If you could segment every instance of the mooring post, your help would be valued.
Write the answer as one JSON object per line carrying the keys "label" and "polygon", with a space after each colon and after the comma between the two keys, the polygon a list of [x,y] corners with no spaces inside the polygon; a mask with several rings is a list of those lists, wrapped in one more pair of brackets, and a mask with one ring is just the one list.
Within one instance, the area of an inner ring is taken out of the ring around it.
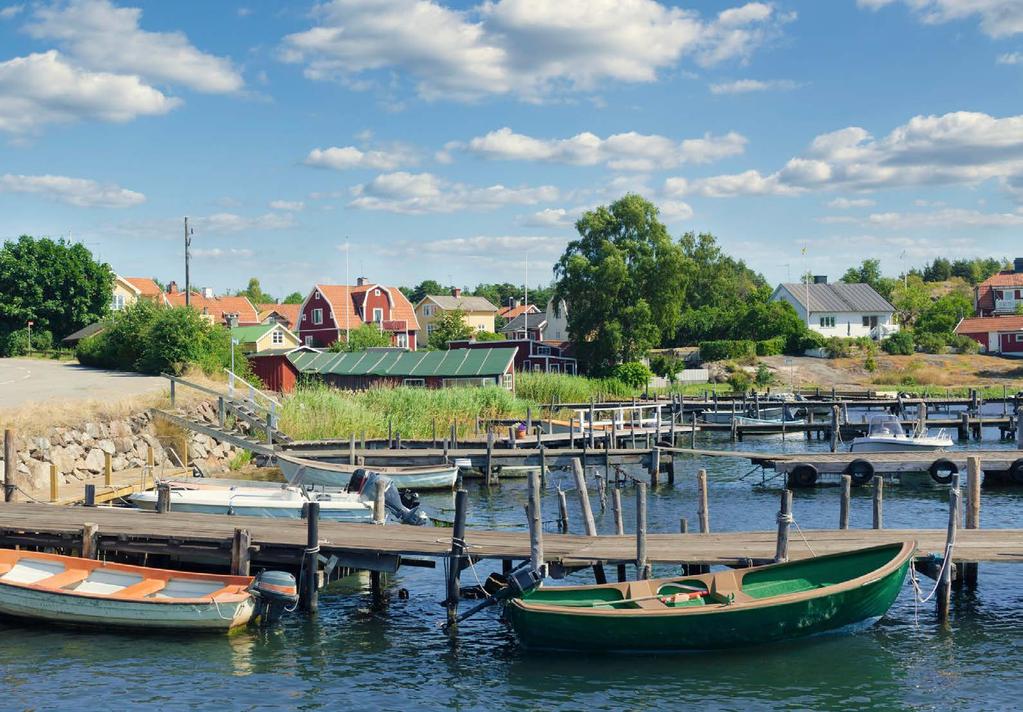
{"label": "mooring post", "polygon": [[598,495],[598,500],[600,505],[600,509],[602,513],[606,510],[606,494],[607,478],[597,477]]}
{"label": "mooring post", "polygon": [[251,537],[250,532],[246,529],[236,528],[233,534],[231,554],[231,575],[244,576],[250,575],[250,555]]}
{"label": "mooring post", "polygon": [[637,554],[636,560],[637,578],[645,580],[651,578],[651,568],[647,561],[647,511],[646,484],[639,481],[636,485],[637,507],[637,527],[636,532]]}
{"label": "mooring post", "polygon": [[883,491],[884,481],[882,475],[875,475],[873,478],[874,489],[873,494],[873,529],[883,529]]}
{"label": "mooring post", "polygon": [[516,437],[516,432],[517,430],[515,426],[509,426],[509,446],[512,450],[517,448]]}
{"label": "mooring post", "polygon": [[392,450],[393,446],[393,423],[392,418],[389,417],[387,423],[387,448]]}
{"label": "mooring post", "polygon": [[937,615],[940,623],[948,622],[952,577],[953,563],[944,559],[949,558],[954,551],[958,523],[960,494],[959,483],[959,474],[952,475],[952,480],[949,490],[949,513],[945,552],[944,550],[937,600]]}
{"label": "mooring post", "polygon": [[589,438],[588,436],[589,446],[591,449],[595,447],[595,428],[594,430],[595,417],[594,400],[591,396],[589,404],[588,422],[589,424]]}
{"label": "mooring post", "polygon": [[683,516],[680,520],[680,534],[688,534],[688,519]]}
{"label": "mooring post", "polygon": [[159,513],[165,513],[171,511],[170,490],[170,484],[164,482],[157,485],[157,498],[156,511]]}
{"label": "mooring post", "polygon": [[[450,426],[450,435],[449,440],[451,449],[456,450],[458,449],[457,430],[457,422],[452,422]],[[478,418],[477,420],[477,426],[478,424]]]}
{"label": "mooring post", "polygon": [[437,447],[438,440],[437,435],[437,422],[436,418],[433,418],[431,423],[432,427],[431,436],[431,447],[436,450]]}
{"label": "mooring post", "polygon": [[16,495],[17,491],[17,484],[16,482],[18,458],[15,443],[15,434],[13,429],[7,428],[4,434],[4,502],[11,502],[17,501]]}
{"label": "mooring post", "polygon": [[527,433],[532,432],[532,428],[533,422],[531,406],[527,406],[526,413],[526,429]]}
{"label": "mooring post", "polygon": [[402,437],[400,431],[395,431],[395,439],[394,443],[393,448],[398,450],[402,449]]}
{"label": "mooring post", "polygon": [[1018,450],[1023,450],[1023,407],[1016,409],[1016,444]]}
{"label": "mooring post", "polygon": [[[574,478],[579,497],[582,517],[586,536],[591,537],[597,537],[597,531],[588,495],[588,491],[585,479],[585,470],[578,458],[572,460]],[[597,584],[607,583],[602,562],[598,562],[592,566]]]}
{"label": "mooring post", "polygon": [[786,487],[782,492],[780,509],[777,516],[777,533],[776,550],[774,560],[777,564],[788,561],[788,551],[789,529],[793,520],[792,515],[792,491]]}
{"label": "mooring post", "polygon": [[81,535],[81,557],[87,559],[92,559],[94,560],[98,558],[98,544],[99,540],[98,531],[98,524],[86,522],[83,525]]}
{"label": "mooring post", "polygon": [[547,469],[547,463],[546,448],[542,443],[539,447],[540,473],[541,481],[541,485],[544,484],[548,472]]}
{"label": "mooring post", "polygon": [[465,543],[464,539],[467,513],[468,495],[467,490],[461,489],[456,492],[455,505],[455,515],[450,556],[447,571],[447,597],[446,604],[448,625],[452,626],[457,618],[460,593],[460,574],[462,567],[465,550]]}
{"label": "mooring post", "polygon": [[959,440],[969,440],[970,416],[968,412],[962,412],[960,415],[960,422],[957,435]]}
{"label": "mooring post", "polygon": [[559,515],[559,531],[562,533],[568,533],[569,529],[569,518],[567,502],[567,496],[564,491],[559,489],[557,493],[558,497]]}
{"label": "mooring post", "polygon": [[[621,536],[625,535],[621,499],[621,494],[618,487],[614,487],[612,491],[612,506],[616,535]],[[618,581],[622,582],[627,580],[627,572],[625,564],[617,564],[617,573]]]}
{"label": "mooring post", "polygon": [[698,494],[698,513],[700,524],[700,533],[706,534],[710,532],[707,481],[707,474],[705,469],[700,469],[697,474]]}
{"label": "mooring post", "polygon": [[670,414],[669,437],[671,446],[674,447],[677,445],[676,425],[676,414],[673,406]]}
{"label": "mooring post", "polygon": [[349,440],[349,445],[348,464],[352,466],[356,465],[356,438],[354,432],[351,432]]}
{"label": "mooring post", "polygon": [[218,397],[218,426],[221,430],[225,427],[226,421],[226,406],[224,397],[220,396],[222,397]]}
{"label": "mooring post", "polygon": [[[980,529],[981,501],[981,476],[982,472],[980,458],[975,456],[967,457],[967,485],[965,523],[965,529]],[[963,581],[967,586],[973,587],[977,585],[978,571],[978,563],[967,563],[962,565]]]}
{"label": "mooring post", "polygon": [[303,555],[303,562],[302,567],[303,579],[301,583],[303,590],[302,609],[313,614],[318,610],[318,579],[319,543],[318,528],[320,503],[315,501],[306,502],[307,540]]}
{"label": "mooring post", "polygon": [[528,504],[527,509],[529,517],[530,553],[530,565],[533,570],[539,570],[544,564],[543,541],[543,528],[540,479],[536,471],[530,471],[528,477]]}
{"label": "mooring post", "polygon": [[839,529],[848,529],[849,525],[851,494],[851,489],[852,479],[850,475],[842,475],[841,480],[841,485],[842,489],[841,494],[839,524]]}
{"label": "mooring post", "polygon": [[575,449],[575,417],[571,415],[569,423],[569,445],[570,449]]}
{"label": "mooring post", "polygon": [[611,437],[609,436],[605,438],[605,444],[603,456],[604,476],[605,482],[610,480],[611,467],[610,458]]}
{"label": "mooring post", "polygon": [[385,507],[385,488],[379,485],[376,487],[373,514],[373,524],[383,525],[386,523],[387,511]]}
{"label": "mooring post", "polygon": [[59,484],[57,466],[51,463],[49,468],[50,488],[50,500],[48,501],[55,503],[59,497]]}
{"label": "mooring post", "polygon": [[697,415],[695,411],[692,414],[691,422],[690,437],[690,448],[696,450],[697,419]]}
{"label": "mooring post", "polygon": [[839,414],[840,410],[838,405],[832,405],[830,441],[830,448],[831,452],[837,452],[838,448],[838,443],[840,435],[839,427]]}
{"label": "mooring post", "polygon": [[650,461],[649,468],[650,482],[651,486],[655,486],[658,484],[658,480],[660,465],[660,448],[655,445],[650,452]]}
{"label": "mooring post", "polygon": [[487,432],[487,441],[486,458],[484,472],[486,486],[490,486],[493,482],[493,462],[494,434],[492,428],[488,427]]}
{"label": "mooring post", "polygon": [[104,451],[104,484],[107,488],[112,486],[112,457],[110,453]]}

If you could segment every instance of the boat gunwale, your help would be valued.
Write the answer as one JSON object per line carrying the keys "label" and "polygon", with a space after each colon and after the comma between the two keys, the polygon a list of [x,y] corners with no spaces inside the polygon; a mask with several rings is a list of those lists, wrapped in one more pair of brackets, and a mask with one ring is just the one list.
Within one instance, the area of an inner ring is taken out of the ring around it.
{"label": "boat gunwale", "polygon": [[247,590],[254,580],[254,577],[187,572],[129,565],[40,552],[0,549],[0,563],[15,565],[23,559],[39,559],[64,563],[66,571],[73,567],[84,568],[91,573],[100,568],[143,576],[142,580],[159,580],[168,581],[172,578],[204,582],[221,583],[222,587],[203,597],[173,598],[119,597],[116,592],[107,594],[91,593],[44,586],[37,582],[31,583],[0,580],[0,585],[41,593],[124,603],[134,603],[168,605],[206,605],[243,603],[252,596]]}
{"label": "boat gunwale", "polygon": [[352,465],[315,460],[277,453],[275,457],[280,460],[284,460],[302,467],[327,470],[352,475],[359,469],[363,469],[368,472],[382,474],[389,476],[440,474],[447,474],[453,471],[457,477],[458,466],[452,465],[425,465],[408,467]]}
{"label": "boat gunwale", "polygon": [[[737,583],[741,592],[741,580],[747,573],[809,561],[837,558],[856,553],[864,553],[892,547],[900,543],[900,549],[887,563],[860,576],[832,585],[800,592],[757,599],[751,597],[747,600],[688,607],[640,608],[621,609],[572,606],[562,606],[548,603],[532,602],[519,598],[510,599],[507,605],[528,613],[592,616],[652,617],[690,615],[713,615],[797,603],[857,589],[883,579],[892,574],[913,558],[917,550],[917,542],[913,540],[904,540],[864,548],[830,554],[815,558],[769,564],[764,566],[729,570],[737,576]],[[648,580],[652,590],[659,590],[660,586],[681,580],[703,582],[711,591],[711,581],[725,571],[701,575],[672,577]],[[590,591],[596,589],[615,589],[627,594],[627,587],[635,581],[597,585],[557,587],[558,591]],[[610,605],[616,601],[606,601]]]}

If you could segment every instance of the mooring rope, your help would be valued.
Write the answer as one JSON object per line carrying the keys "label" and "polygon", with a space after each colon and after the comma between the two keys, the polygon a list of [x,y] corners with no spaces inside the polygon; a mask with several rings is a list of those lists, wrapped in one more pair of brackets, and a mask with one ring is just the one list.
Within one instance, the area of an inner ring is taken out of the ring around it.
{"label": "mooring rope", "polygon": [[800,527],[793,514],[779,511],[776,516],[776,521],[780,524],[787,524],[794,525],[801,538],[813,557],[816,558],[816,554]]}

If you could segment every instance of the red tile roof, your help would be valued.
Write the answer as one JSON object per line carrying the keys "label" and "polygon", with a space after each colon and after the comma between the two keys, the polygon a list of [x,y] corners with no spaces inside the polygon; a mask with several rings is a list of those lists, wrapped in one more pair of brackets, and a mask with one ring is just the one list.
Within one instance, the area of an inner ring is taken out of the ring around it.
{"label": "red tile roof", "polygon": [[143,297],[159,297],[163,291],[155,281],[149,278],[127,277],[122,278],[137,289]]}
{"label": "red tile roof", "polygon": [[498,313],[498,315],[507,319],[511,320],[528,311],[531,314],[540,312],[539,308],[532,304],[528,305],[522,305],[515,307],[503,307]]}
{"label": "red tile roof", "polygon": [[1023,273],[1019,273],[1011,271],[1004,271],[994,275],[977,285],[977,308],[981,311],[992,311],[994,308],[994,295],[992,287],[1004,287],[1023,286]]}
{"label": "red tile roof", "polygon": [[993,316],[991,317],[980,317],[963,319],[954,331],[958,334],[972,334],[996,332],[1018,332],[1023,331],[1023,316]]}
{"label": "red tile roof", "polygon": [[301,304],[257,304],[260,320],[265,319],[267,314],[272,311],[276,312],[287,319],[289,323],[289,328],[294,328],[298,323],[300,316]]}
{"label": "red tile roof", "polygon": [[[225,296],[208,298],[197,292],[191,292],[190,306],[199,312],[211,315],[215,323],[226,324],[225,314],[238,314],[238,325],[242,326],[259,324],[260,320],[256,309],[246,297],[238,296]],[[171,306],[185,306],[185,292],[172,292],[164,295]]]}
{"label": "red tile roof", "polygon": [[346,323],[355,328],[363,323],[357,307],[361,306],[366,294],[370,289],[379,288],[387,291],[390,297],[391,307],[391,321],[406,321],[408,331],[416,331],[420,328],[412,305],[399,288],[373,284],[360,286],[340,285],[327,285],[317,284],[316,288],[330,304],[336,325],[342,329]]}

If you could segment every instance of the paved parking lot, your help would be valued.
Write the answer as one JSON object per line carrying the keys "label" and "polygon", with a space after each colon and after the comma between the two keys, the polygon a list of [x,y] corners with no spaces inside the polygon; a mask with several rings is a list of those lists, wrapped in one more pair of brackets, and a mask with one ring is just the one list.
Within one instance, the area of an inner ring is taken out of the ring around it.
{"label": "paved parking lot", "polygon": [[0,408],[10,408],[36,402],[107,399],[118,399],[167,387],[166,380],[159,377],[89,368],[81,366],[75,362],[64,362],[30,359],[0,359]]}

